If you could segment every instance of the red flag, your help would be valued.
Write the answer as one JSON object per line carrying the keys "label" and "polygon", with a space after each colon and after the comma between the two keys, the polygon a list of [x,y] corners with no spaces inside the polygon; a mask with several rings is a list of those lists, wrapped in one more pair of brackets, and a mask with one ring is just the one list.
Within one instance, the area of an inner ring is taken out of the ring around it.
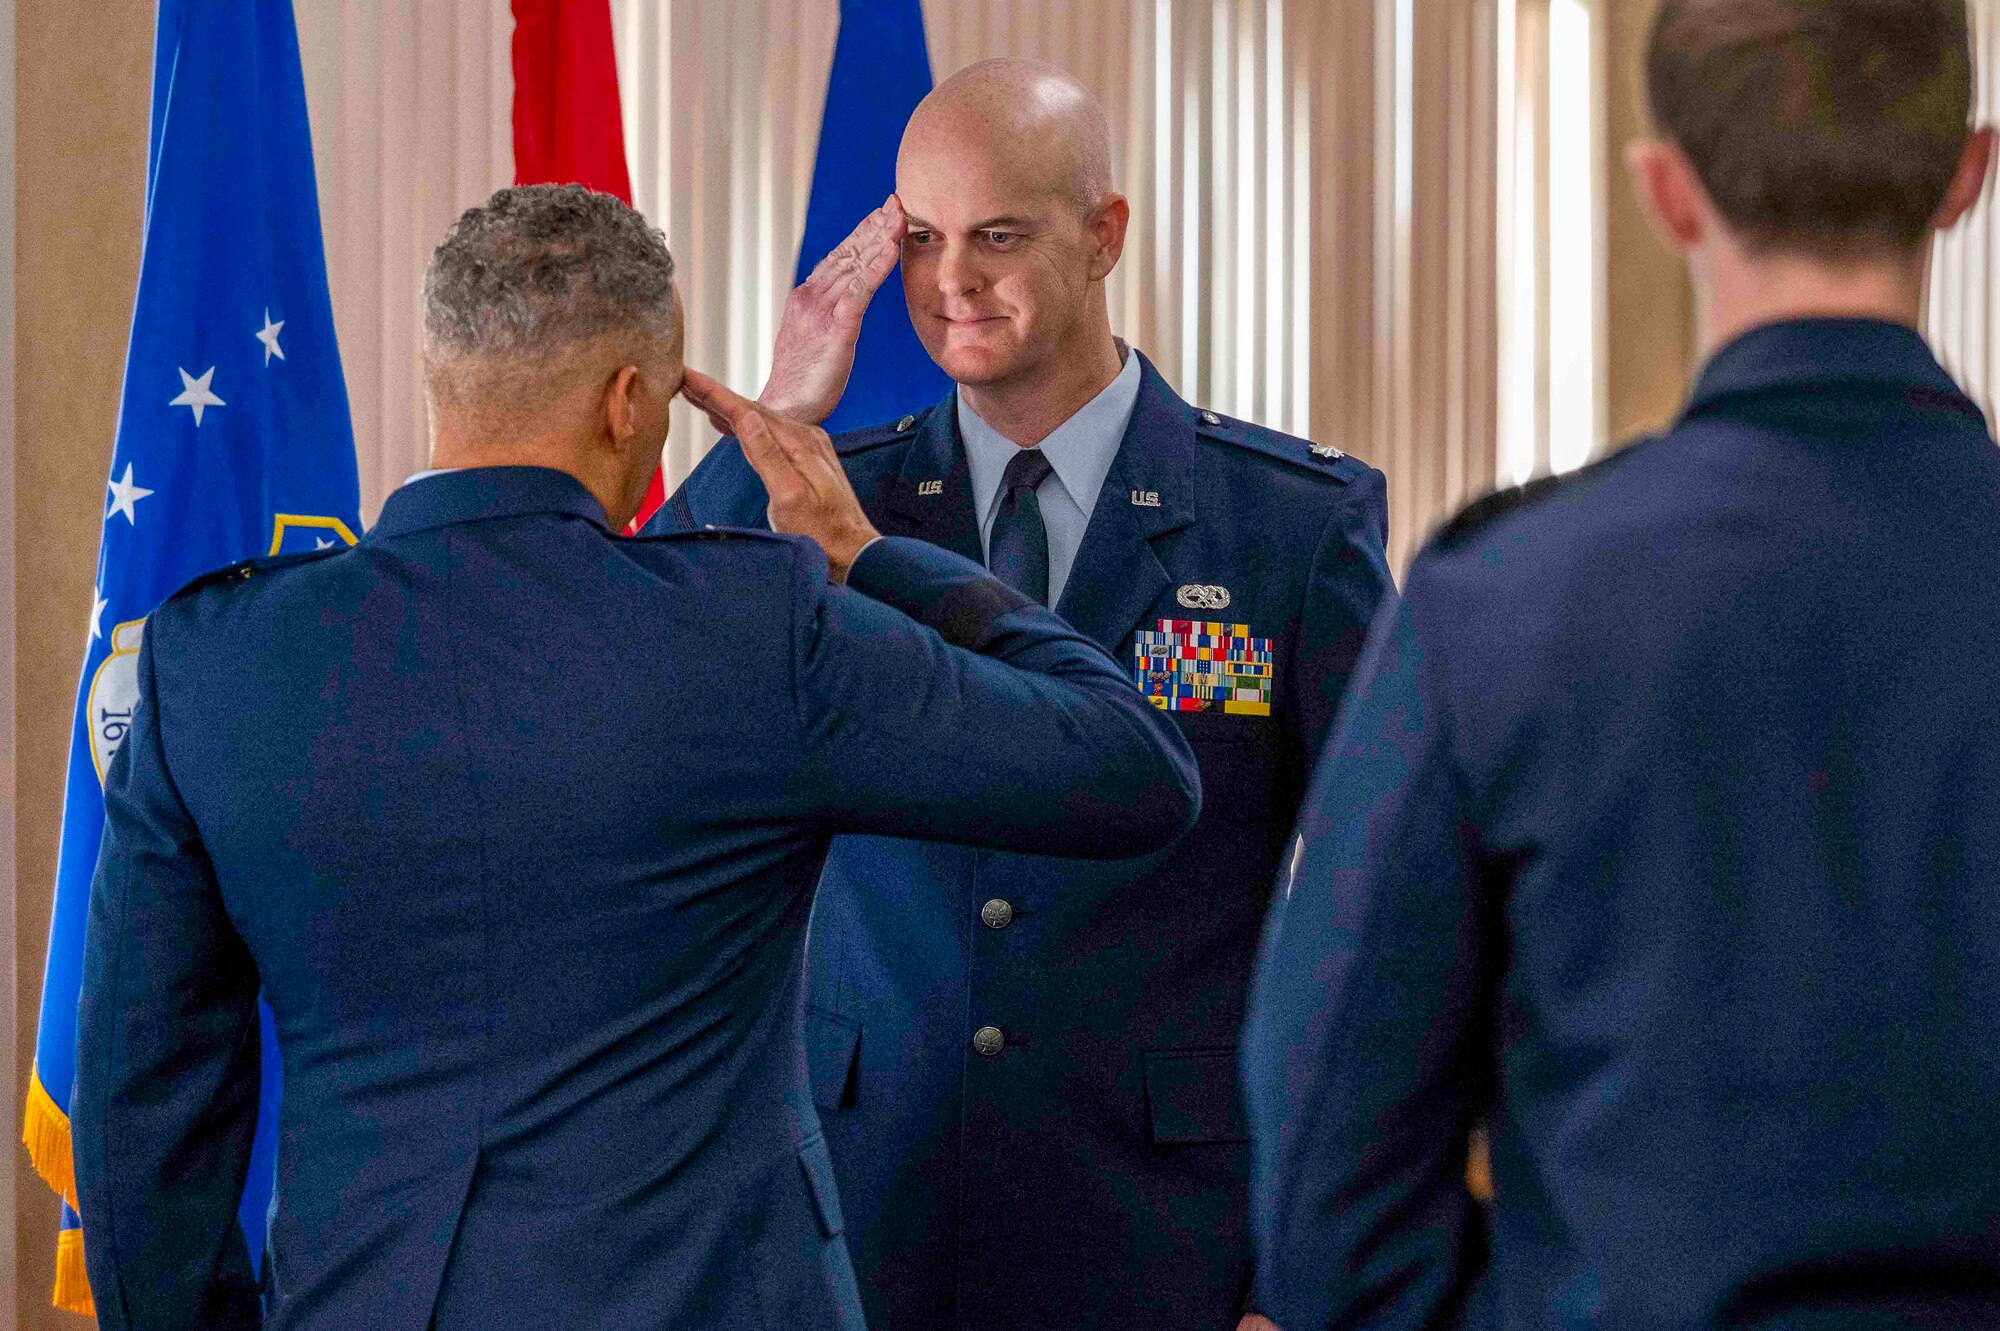
{"label": "red flag", "polygon": [[[632,193],[623,143],[622,119],[609,0],[511,0],[515,25],[512,46],[514,80],[513,127],[517,184],[578,183],[632,202]],[[636,531],[665,501],[663,477],[656,471],[640,511],[628,531]]]}

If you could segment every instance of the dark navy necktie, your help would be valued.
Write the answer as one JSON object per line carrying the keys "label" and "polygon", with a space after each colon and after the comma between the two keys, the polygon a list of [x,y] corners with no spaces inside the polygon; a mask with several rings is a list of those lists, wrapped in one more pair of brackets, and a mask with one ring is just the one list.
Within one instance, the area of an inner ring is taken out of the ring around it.
{"label": "dark navy necktie", "polygon": [[989,570],[997,577],[1043,605],[1047,603],[1049,586],[1049,557],[1047,535],[1035,489],[1052,473],[1051,463],[1037,450],[1019,450],[1008,464],[989,540]]}

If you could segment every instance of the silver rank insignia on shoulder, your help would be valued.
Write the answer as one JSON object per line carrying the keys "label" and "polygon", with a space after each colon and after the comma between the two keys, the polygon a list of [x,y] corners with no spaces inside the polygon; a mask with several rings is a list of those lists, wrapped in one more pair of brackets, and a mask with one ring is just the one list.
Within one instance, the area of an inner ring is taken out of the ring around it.
{"label": "silver rank insignia on shoulder", "polygon": [[1212,427],[1219,426],[1223,423],[1220,416],[1214,412],[1209,410],[1205,410],[1201,412],[1201,419],[1208,425]]}
{"label": "silver rank insignia on shoulder", "polygon": [[1133,506],[1148,508],[1161,508],[1161,499],[1158,492],[1134,489],[1131,493],[1131,502]]}
{"label": "silver rank insignia on shoulder", "polygon": [[904,432],[909,430],[915,422],[916,419],[914,415],[906,415],[897,424],[895,428],[896,432]]}
{"label": "silver rank insignia on shoulder", "polygon": [[1347,456],[1344,452],[1334,445],[1323,443],[1311,443],[1308,448],[1312,455],[1330,461],[1336,461]]}
{"label": "silver rank insignia on shoulder", "polygon": [[919,497],[940,497],[943,492],[943,480],[927,480],[919,483],[917,491]]}
{"label": "silver rank insignia on shoulder", "polygon": [[1222,610],[1228,608],[1232,600],[1231,594],[1227,588],[1217,585],[1190,584],[1179,587],[1176,597],[1180,605],[1188,609],[1207,610]]}

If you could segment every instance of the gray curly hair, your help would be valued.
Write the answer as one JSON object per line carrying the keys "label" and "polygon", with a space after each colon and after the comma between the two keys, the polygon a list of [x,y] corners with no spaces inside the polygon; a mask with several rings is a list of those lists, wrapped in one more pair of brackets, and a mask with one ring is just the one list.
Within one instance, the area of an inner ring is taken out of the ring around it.
{"label": "gray curly hair", "polygon": [[485,205],[465,211],[432,255],[424,281],[424,345],[426,358],[488,357],[537,358],[611,334],[634,332],[675,343],[681,335],[681,309],[673,286],[674,264],[662,234],[620,199],[576,185],[539,185],[501,189]]}

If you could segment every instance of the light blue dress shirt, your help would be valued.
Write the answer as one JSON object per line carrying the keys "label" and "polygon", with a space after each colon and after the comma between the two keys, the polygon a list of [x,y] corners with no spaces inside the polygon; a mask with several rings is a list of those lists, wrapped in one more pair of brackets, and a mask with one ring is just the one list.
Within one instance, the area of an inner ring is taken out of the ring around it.
{"label": "light blue dress shirt", "polygon": [[[1102,486],[1128,428],[1141,387],[1139,359],[1127,347],[1123,368],[1110,385],[1063,423],[1037,446],[1053,468],[1036,493],[1049,544],[1049,605],[1058,604]],[[961,389],[956,400],[957,421],[966,452],[982,552],[990,558],[990,534],[1007,465],[1018,452],[1018,446],[987,424],[967,404]]]}

